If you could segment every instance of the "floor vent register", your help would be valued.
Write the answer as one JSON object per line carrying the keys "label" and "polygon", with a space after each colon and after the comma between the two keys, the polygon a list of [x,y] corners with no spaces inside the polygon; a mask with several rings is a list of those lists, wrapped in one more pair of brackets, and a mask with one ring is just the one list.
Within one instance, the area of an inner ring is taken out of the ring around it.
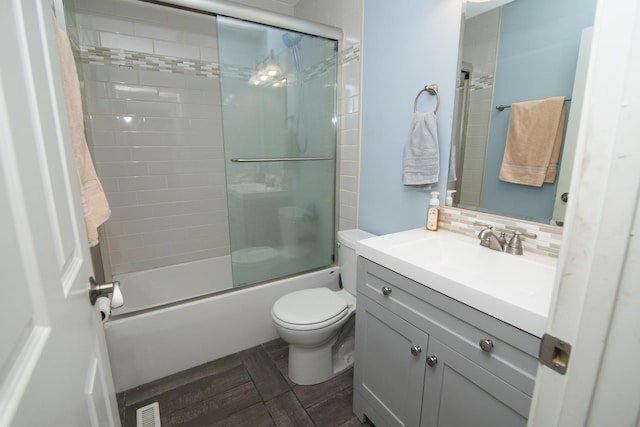
{"label": "floor vent register", "polygon": [[136,427],[161,427],[160,419],[159,404],[158,402],[155,402],[140,408],[136,410],[136,416],[137,420]]}

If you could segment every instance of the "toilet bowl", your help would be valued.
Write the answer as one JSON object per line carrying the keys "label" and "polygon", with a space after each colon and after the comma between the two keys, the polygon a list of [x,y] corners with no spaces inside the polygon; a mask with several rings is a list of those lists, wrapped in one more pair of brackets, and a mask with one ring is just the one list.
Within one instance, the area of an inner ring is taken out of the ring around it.
{"label": "toilet bowl", "polygon": [[356,271],[357,257],[355,253],[355,244],[358,240],[374,236],[361,230],[347,230],[338,232],[338,258],[340,269],[340,274],[344,288],[338,291],[333,291],[328,288],[314,288],[297,291],[284,295],[275,302],[272,308],[272,319],[279,336],[289,344],[288,372],[290,380],[297,384],[308,385],[321,383],[348,369],[353,363],[353,322],[356,305]]}

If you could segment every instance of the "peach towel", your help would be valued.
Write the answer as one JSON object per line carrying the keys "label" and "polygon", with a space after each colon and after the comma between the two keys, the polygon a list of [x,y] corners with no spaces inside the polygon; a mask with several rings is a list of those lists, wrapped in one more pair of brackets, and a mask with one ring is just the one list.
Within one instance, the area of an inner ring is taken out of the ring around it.
{"label": "peach towel", "polygon": [[57,48],[61,69],[61,74],[71,142],[80,190],[82,208],[89,246],[94,246],[98,244],[98,232],[97,228],[109,218],[111,212],[105,194],[96,174],[86,141],[79,81],[69,40],[65,32],[58,27],[57,22],[54,18]]}
{"label": "peach towel", "polygon": [[545,183],[553,183],[556,177],[557,167],[562,141],[566,108],[565,97],[553,97],[548,99],[516,103],[512,104],[506,144],[503,160],[499,176],[500,180],[520,184],[540,187]]}

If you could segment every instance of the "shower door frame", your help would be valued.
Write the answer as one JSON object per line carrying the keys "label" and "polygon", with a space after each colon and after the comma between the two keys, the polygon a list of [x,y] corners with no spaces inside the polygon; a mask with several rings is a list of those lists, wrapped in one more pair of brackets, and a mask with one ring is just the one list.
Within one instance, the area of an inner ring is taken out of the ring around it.
{"label": "shower door frame", "polygon": [[[333,235],[336,236],[339,226],[340,186],[341,142],[342,94],[342,55],[344,39],[344,34],[341,28],[331,26],[291,16],[283,15],[270,11],[223,0],[137,0],[146,3],[154,3],[168,7],[173,7],[216,16],[220,15],[307,34],[337,41],[336,64],[336,133],[335,168],[336,172],[334,194],[334,226]],[[334,264],[336,263],[334,247]],[[230,288],[232,290],[241,288]]]}

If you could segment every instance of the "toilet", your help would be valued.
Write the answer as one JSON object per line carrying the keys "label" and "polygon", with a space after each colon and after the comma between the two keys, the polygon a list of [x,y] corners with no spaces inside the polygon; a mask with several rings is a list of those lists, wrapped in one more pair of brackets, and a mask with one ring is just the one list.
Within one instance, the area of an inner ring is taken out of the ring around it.
{"label": "toilet", "polygon": [[355,245],[356,241],[375,236],[361,230],[345,230],[338,232],[338,260],[343,288],[338,291],[333,291],[328,288],[314,288],[297,291],[284,295],[275,302],[272,308],[272,318],[276,329],[281,338],[289,344],[288,374],[291,381],[300,385],[311,385],[326,381],[352,366],[353,362],[354,336],[354,317],[356,306],[356,280],[357,260]]}

